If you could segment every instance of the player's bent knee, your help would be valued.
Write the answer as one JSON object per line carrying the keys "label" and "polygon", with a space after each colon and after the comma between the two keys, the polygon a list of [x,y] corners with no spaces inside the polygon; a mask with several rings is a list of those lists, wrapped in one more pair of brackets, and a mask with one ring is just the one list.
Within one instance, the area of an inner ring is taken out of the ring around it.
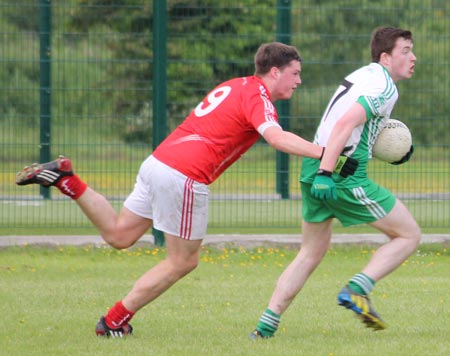
{"label": "player's bent knee", "polygon": [[416,247],[420,244],[422,235],[421,232],[420,228],[417,226],[416,230],[412,233],[412,237],[411,237]]}
{"label": "player's bent knee", "polygon": [[411,253],[418,247],[421,241],[422,234],[421,233],[420,227],[417,225],[403,234],[403,237],[408,239],[411,252]]}
{"label": "player's bent knee", "polygon": [[191,272],[195,269],[197,268],[199,262],[197,257],[196,259],[191,259],[185,262],[182,269],[181,268],[180,274],[183,276]]}
{"label": "player's bent knee", "polygon": [[109,234],[103,234],[102,237],[110,246],[118,250],[125,249],[130,247],[135,244],[135,239],[131,240],[123,237],[123,235]]}
{"label": "player's bent knee", "polygon": [[132,246],[132,244],[124,243],[121,241],[115,241],[111,243],[110,242],[110,246],[118,250],[120,250],[128,248]]}

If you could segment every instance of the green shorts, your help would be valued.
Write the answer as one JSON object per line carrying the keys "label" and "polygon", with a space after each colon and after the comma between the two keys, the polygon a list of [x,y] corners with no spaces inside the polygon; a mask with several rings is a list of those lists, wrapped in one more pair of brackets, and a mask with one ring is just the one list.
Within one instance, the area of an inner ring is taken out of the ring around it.
{"label": "green shorts", "polygon": [[323,201],[312,197],[311,192],[311,184],[301,182],[302,198],[302,213],[304,221],[309,222],[321,222],[332,218],[336,218],[345,226],[370,223],[379,220],[388,214],[394,206],[396,198],[390,191],[376,184],[370,180],[365,180],[361,186],[354,188],[337,189],[337,200]]}

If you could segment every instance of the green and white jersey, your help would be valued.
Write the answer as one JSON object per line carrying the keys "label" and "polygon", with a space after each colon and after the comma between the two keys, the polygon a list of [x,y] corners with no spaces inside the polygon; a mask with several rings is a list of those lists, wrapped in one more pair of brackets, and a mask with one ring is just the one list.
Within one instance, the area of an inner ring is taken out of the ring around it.
{"label": "green and white jersey", "polygon": [[[356,102],[360,103],[366,110],[367,120],[364,124],[355,127],[345,146],[353,146],[352,150],[346,154],[357,160],[359,164],[358,168],[354,175],[347,178],[343,178],[336,174],[332,175],[338,187],[352,188],[359,185],[362,179],[368,178],[366,170],[368,161],[372,158],[372,148],[377,137],[383,126],[384,122],[390,115],[398,98],[398,90],[388,71],[381,65],[377,63],[372,63],[355,71],[346,77],[331,99],[325,111],[315,135],[314,143],[326,147],[331,133],[336,123],[351,106]],[[320,163],[317,159],[303,158],[301,182],[312,183]]]}

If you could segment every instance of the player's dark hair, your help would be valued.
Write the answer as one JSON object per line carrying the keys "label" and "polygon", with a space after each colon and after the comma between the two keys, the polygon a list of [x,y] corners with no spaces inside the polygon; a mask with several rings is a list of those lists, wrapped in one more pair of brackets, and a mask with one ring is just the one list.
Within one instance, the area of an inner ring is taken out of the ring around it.
{"label": "player's dark hair", "polygon": [[411,31],[393,27],[379,27],[374,30],[372,34],[371,45],[371,50],[372,62],[379,62],[382,53],[391,54],[394,47],[398,38],[403,38],[407,40],[412,40],[412,35]]}
{"label": "player's dark hair", "polygon": [[255,75],[262,75],[268,73],[272,67],[280,68],[280,69],[286,66],[293,60],[301,62],[301,57],[298,51],[295,47],[278,42],[273,42],[271,43],[262,44],[258,49],[255,55],[254,63],[255,65]]}

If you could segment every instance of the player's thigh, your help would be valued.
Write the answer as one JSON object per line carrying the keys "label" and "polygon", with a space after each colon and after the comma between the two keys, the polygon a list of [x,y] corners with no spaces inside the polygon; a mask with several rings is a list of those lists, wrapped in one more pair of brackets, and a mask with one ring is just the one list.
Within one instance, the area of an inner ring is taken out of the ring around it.
{"label": "player's thigh", "polygon": [[400,236],[408,238],[416,239],[420,239],[421,231],[420,233],[420,228],[412,215],[404,204],[399,200],[397,198],[395,204],[393,208],[385,217],[370,224],[372,226],[386,234],[388,237],[393,238]]}
{"label": "player's thigh", "polygon": [[302,235],[301,250],[311,257],[317,258],[321,259],[325,254],[329,247],[331,239],[332,233],[332,223],[333,219],[329,219],[319,223],[313,222],[308,222],[303,219],[302,226]]}
{"label": "player's thigh", "polygon": [[122,208],[118,217],[117,226],[117,231],[121,233],[124,237],[126,236],[128,240],[135,242],[147,232],[152,226],[152,220],[138,215],[134,213],[125,207]]}

